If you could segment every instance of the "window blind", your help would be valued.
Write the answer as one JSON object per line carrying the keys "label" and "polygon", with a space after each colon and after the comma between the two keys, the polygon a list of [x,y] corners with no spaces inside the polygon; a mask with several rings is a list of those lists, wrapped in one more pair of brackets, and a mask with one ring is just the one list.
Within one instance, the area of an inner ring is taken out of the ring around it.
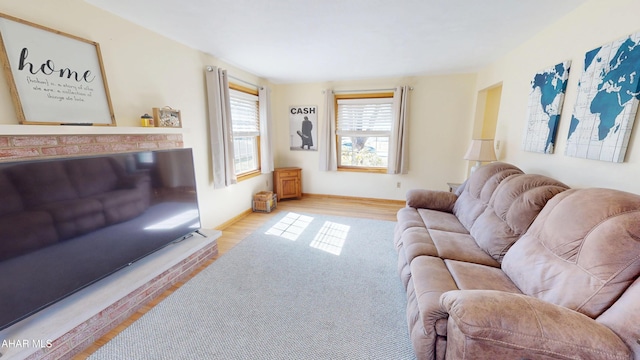
{"label": "window blind", "polygon": [[337,104],[338,104],[337,123],[336,134],[342,136],[363,136],[365,132],[367,136],[390,136],[393,124],[393,98],[367,98],[365,99],[338,99]]}
{"label": "window blind", "polygon": [[231,89],[229,92],[230,98],[230,103],[232,122],[232,128],[234,136],[260,136],[259,125],[259,115],[258,96]]}

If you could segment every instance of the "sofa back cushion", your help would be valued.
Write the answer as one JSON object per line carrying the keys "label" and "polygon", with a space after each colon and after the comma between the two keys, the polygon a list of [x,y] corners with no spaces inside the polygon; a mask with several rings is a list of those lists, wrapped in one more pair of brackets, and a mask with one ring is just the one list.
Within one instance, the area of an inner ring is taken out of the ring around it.
{"label": "sofa back cushion", "polygon": [[511,248],[504,257],[502,264],[503,270],[523,293],[552,303],[570,308],[594,318],[610,307],[640,274],[640,196],[634,194],[608,189],[590,188],[567,190],[557,195],[549,201],[524,235]]}
{"label": "sofa back cushion", "polygon": [[515,166],[510,164],[499,162],[495,162],[483,166],[477,169],[467,180],[464,185],[453,208],[453,212],[466,229],[470,230],[476,220],[484,211],[493,193],[502,180],[514,174],[522,174],[523,172]]}
{"label": "sofa back cushion", "polygon": [[65,170],[61,162],[57,161],[49,162],[45,161],[18,165],[5,169],[6,173],[19,192],[26,207],[32,208],[53,202],[75,199],[79,196],[73,187]]}
{"label": "sofa back cushion", "polygon": [[23,210],[24,206],[20,196],[16,189],[11,182],[4,172],[0,172],[0,216],[13,213],[19,212]]}
{"label": "sofa back cushion", "polygon": [[92,158],[76,159],[66,162],[65,166],[70,178],[71,182],[81,198],[104,193],[113,190],[117,187],[119,177],[121,170],[114,160],[104,157]]}
{"label": "sofa back cushion", "polygon": [[504,179],[495,190],[484,212],[480,215],[471,228],[470,233],[481,248],[496,260],[500,262],[511,245],[522,236],[545,205],[552,197],[570,188],[568,186],[554,179],[539,174],[515,174]]}

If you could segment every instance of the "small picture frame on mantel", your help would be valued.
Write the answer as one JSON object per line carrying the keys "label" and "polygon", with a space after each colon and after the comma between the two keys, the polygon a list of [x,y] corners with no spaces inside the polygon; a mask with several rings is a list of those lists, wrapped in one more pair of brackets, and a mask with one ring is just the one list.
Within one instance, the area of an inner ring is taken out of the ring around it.
{"label": "small picture frame on mantel", "polygon": [[167,106],[162,108],[153,108],[153,112],[154,122],[157,127],[164,127],[181,128],[182,126],[181,115],[180,110],[174,109]]}

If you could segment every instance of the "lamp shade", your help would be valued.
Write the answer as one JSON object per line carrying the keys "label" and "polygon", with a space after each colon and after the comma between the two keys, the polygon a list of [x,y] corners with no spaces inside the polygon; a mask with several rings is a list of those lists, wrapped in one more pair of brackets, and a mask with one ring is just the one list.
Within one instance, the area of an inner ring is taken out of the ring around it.
{"label": "lamp shade", "polygon": [[497,160],[494,148],[494,139],[473,139],[464,157],[465,160],[484,162],[493,161]]}

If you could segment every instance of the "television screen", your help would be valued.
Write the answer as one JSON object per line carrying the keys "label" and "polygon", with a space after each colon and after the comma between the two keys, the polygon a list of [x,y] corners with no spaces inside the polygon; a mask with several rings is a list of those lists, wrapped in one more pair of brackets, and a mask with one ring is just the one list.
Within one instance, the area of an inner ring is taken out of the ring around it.
{"label": "television screen", "polygon": [[168,150],[57,159],[0,163],[0,274],[0,330],[22,319],[169,244],[187,237],[200,228],[200,220],[192,153],[191,149]]}

